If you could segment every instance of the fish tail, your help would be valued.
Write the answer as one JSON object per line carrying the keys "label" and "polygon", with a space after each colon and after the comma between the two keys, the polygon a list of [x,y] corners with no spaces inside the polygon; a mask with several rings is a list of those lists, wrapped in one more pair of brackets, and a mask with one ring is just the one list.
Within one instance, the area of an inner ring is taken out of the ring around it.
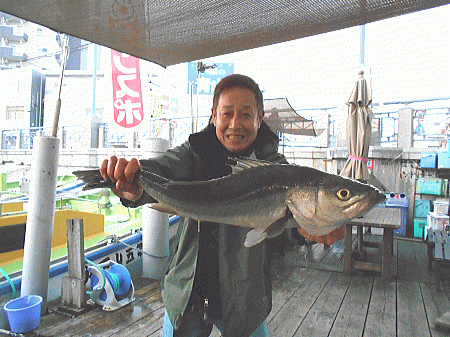
{"label": "fish tail", "polygon": [[86,170],[74,171],[73,173],[78,179],[83,181],[84,183],[85,181],[85,187],[84,185],[83,190],[93,189],[100,188],[107,188],[114,187],[114,184],[110,179],[104,180],[100,173],[98,169],[95,169],[91,170]]}

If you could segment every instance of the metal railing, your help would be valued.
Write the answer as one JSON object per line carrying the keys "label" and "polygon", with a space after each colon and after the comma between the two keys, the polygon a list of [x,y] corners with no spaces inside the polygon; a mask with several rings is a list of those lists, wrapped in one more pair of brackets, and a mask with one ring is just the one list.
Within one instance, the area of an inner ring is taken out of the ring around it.
{"label": "metal railing", "polygon": [[[27,211],[6,212],[2,212],[3,206],[5,204],[28,203],[28,200],[22,200],[18,198],[22,197],[26,197],[29,195],[23,193],[12,191],[0,191],[0,195],[4,195],[6,194],[11,195],[11,198],[0,201],[0,217],[12,215],[18,215],[27,213]],[[64,201],[71,200],[79,201],[96,204],[97,213],[100,214],[102,209],[104,205],[100,202],[101,200],[101,194],[97,200],[91,199],[87,199],[75,196],[68,196],[56,197],[55,208],[59,210],[66,209],[73,209],[73,206],[69,204],[65,204]],[[59,200],[59,206],[57,205]]]}
{"label": "metal railing", "polygon": [[[103,148],[123,147],[128,148],[139,148],[145,146],[146,142],[154,138],[168,139],[171,147],[177,146],[187,140],[192,131],[192,121],[188,116],[179,118],[155,118],[149,123],[151,127],[147,130],[141,130],[131,133],[114,128],[105,123],[98,123],[99,142],[98,147]],[[1,150],[29,150],[33,148],[34,138],[38,135],[51,135],[51,128],[30,128],[7,130],[1,130]],[[398,134],[398,111],[384,112],[374,112],[374,122],[378,123],[376,128],[380,138],[381,146],[396,147]],[[85,130],[81,124],[71,126],[63,126],[59,128],[58,136],[61,140],[61,149],[79,149],[90,147],[90,143],[84,138],[92,136],[89,130]],[[419,147],[443,147],[443,142],[447,142],[448,137],[447,133],[434,133],[429,130],[421,130],[421,116],[414,116],[414,123],[415,129],[414,146]],[[280,147],[317,147],[317,137],[285,135],[280,135]],[[327,143],[329,147],[335,147],[338,134],[337,126],[341,122],[342,116],[330,115],[328,126],[329,136]],[[442,125],[448,118],[450,126],[450,113],[443,108],[443,112],[433,113]],[[199,130],[205,127],[209,121],[209,116],[200,116],[195,124]],[[314,115],[309,117],[314,119]]]}

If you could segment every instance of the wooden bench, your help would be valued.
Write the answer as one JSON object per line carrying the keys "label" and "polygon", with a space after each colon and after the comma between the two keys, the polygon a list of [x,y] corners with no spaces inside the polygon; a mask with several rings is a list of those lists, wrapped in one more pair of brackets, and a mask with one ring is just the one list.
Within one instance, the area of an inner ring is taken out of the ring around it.
{"label": "wooden bench", "polygon": [[429,269],[432,269],[433,260],[435,263],[434,272],[436,279],[436,290],[440,292],[440,285],[442,273],[442,267],[450,264],[450,240],[449,236],[447,232],[443,230],[434,230],[428,227],[426,237],[427,246],[428,264]]}

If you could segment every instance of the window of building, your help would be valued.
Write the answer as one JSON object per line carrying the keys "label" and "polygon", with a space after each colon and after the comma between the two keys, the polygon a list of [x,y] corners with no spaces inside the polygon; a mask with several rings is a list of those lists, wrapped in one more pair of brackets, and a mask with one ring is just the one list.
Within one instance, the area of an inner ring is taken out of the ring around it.
{"label": "window of building", "polygon": [[10,121],[17,120],[24,120],[24,106],[6,106],[6,120]]}
{"label": "window of building", "polygon": [[22,46],[13,46],[13,55],[16,56],[22,56],[24,54],[24,50]]}
{"label": "window of building", "polygon": [[37,51],[38,55],[47,55],[47,48],[38,48]]}

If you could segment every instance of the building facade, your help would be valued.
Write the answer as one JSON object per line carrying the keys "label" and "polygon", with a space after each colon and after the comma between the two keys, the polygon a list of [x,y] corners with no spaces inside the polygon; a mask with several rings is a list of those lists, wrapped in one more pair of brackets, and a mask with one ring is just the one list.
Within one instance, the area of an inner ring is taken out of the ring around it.
{"label": "building facade", "polygon": [[[153,119],[164,119],[178,111],[178,96],[171,85],[165,79],[165,69],[150,62],[140,60],[142,96],[144,114],[148,117],[137,131],[122,130],[113,122],[114,106],[112,90],[111,61],[112,57],[110,49],[70,36],[68,41],[69,55],[66,63],[62,85],[60,80],[63,44],[63,36],[45,27],[0,12],[0,82],[0,118],[3,145],[9,148],[32,148],[32,141],[22,141],[24,131],[16,131],[31,128],[39,128],[48,134],[53,124],[57,99],[61,97],[61,108],[59,121],[60,135],[63,139],[62,144],[70,148],[101,147],[99,142],[108,141],[121,144],[126,143],[127,147],[137,146],[141,142],[138,138],[147,139],[158,136],[164,128],[165,133],[169,132],[160,120],[155,123]],[[90,130],[88,134],[82,130]]]}

